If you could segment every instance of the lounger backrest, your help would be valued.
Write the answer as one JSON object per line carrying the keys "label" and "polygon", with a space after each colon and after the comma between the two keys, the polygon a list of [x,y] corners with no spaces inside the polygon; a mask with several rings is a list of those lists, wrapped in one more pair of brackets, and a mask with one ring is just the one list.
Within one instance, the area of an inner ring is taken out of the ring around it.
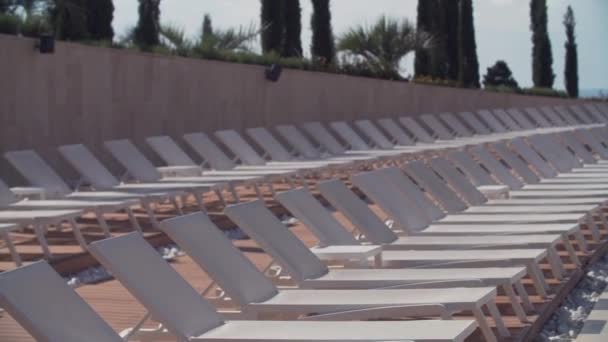
{"label": "lounger backrest", "polygon": [[160,173],[156,168],[139,150],[133,143],[126,139],[103,142],[105,146],[115,159],[119,161],[121,165],[125,168],[130,175],[136,179],[143,182],[154,182],[160,180],[162,177]]}
{"label": "lounger backrest", "polygon": [[436,139],[411,117],[400,117],[399,120],[406,130],[408,130],[411,134],[416,140],[417,142],[430,143],[434,142]]}
{"label": "lounger backrest", "polygon": [[383,174],[384,177],[391,182],[391,186],[401,191],[406,196],[414,200],[418,207],[425,213],[428,220],[435,221],[445,217],[445,212],[429,198],[431,194],[425,191],[400,169],[396,167],[386,167],[373,172]]}
{"label": "lounger backrest", "polygon": [[505,110],[501,109],[497,109],[493,111],[494,115],[498,117],[506,126],[509,130],[513,131],[517,131],[522,129],[523,127],[518,124]]}
{"label": "lounger backrest", "polygon": [[362,137],[358,134],[346,123],[342,121],[338,121],[336,122],[332,122],[328,125],[338,134],[338,136],[348,144],[351,150],[368,150],[373,149],[368,143],[364,141]]}
{"label": "lounger backrest", "polygon": [[548,145],[546,141],[541,138],[541,137],[537,135],[535,136],[530,136],[527,138],[530,146],[539,154],[545,159],[551,163],[560,173],[569,172],[573,168],[573,164],[568,158],[563,156],[563,152],[556,146],[552,146]]}
{"label": "lounger backrest", "polygon": [[537,125],[544,128],[553,127],[552,123],[536,108],[532,107],[524,109],[527,114],[537,123]]}
{"label": "lounger backrest", "polygon": [[587,124],[592,124],[594,123],[593,119],[579,106],[573,105],[569,107],[571,110],[582,123]]}
{"label": "lounger backrest", "polygon": [[346,150],[344,146],[334,137],[331,134],[320,122],[310,122],[302,124],[302,128],[318,143],[328,152],[336,155],[343,154]]}
{"label": "lounger backrest", "polygon": [[400,127],[398,125],[394,120],[389,118],[379,119],[378,123],[393,139],[393,143],[403,146],[407,146],[414,145],[414,140]]}
{"label": "lounger backrest", "polygon": [[481,110],[477,112],[483,121],[484,120],[493,132],[502,133],[507,132],[507,130],[505,126],[488,110]]}
{"label": "lounger backrest", "polygon": [[596,129],[588,130],[583,129],[576,132],[577,136],[596,153],[603,159],[608,159],[608,148],[602,144],[600,140],[598,140],[596,136],[592,132]]}
{"label": "lounger backrest", "polygon": [[566,121],[560,116],[555,112],[553,108],[546,106],[544,106],[540,108],[541,111],[550,122],[555,126],[563,127],[568,125]]}
{"label": "lounger backrest", "polygon": [[450,140],[454,138],[453,133],[442,123],[439,120],[435,115],[427,114],[418,117],[418,119],[431,129],[436,135],[439,139],[446,140]]}
{"label": "lounger backrest", "polygon": [[204,161],[209,167],[215,170],[230,170],[236,167],[236,163],[232,160],[211,140],[207,134],[200,132],[196,133],[184,134],[184,139],[191,147]]}
{"label": "lounger backrest", "polygon": [[531,165],[540,173],[543,178],[551,178],[556,177],[558,173],[556,169],[548,162],[544,159],[521,138],[514,138],[516,139],[511,140],[510,145],[519,156],[525,160]]}
{"label": "lounger backrest", "polygon": [[487,198],[451,163],[446,158],[433,158],[429,163],[432,168],[436,172],[449,184],[471,205],[481,205],[487,202]]}
{"label": "lounger backrest", "polygon": [[9,205],[18,201],[17,197],[15,195],[6,184],[3,180],[0,179],[0,208],[3,208],[9,206]]}
{"label": "lounger backrest", "polygon": [[82,178],[93,186],[97,190],[109,189],[120,184],[119,180],[98,160],[86,146],[79,144],[69,145],[60,146],[58,150],[64,159],[79,173]]}
{"label": "lounger backrest", "polygon": [[355,175],[351,177],[352,182],[369,198],[374,202],[397,223],[400,228],[404,229],[408,232],[413,232],[421,230],[425,228],[430,224],[430,220],[423,214],[421,216],[421,209],[416,202],[394,186],[393,183],[380,173],[376,172],[363,172]]}
{"label": "lounger backrest", "polygon": [[394,144],[386,138],[382,132],[369,120],[359,120],[354,123],[362,133],[366,135],[375,146],[381,149],[394,149]]}
{"label": "lounger backrest", "polygon": [[275,296],[278,292],[272,281],[261,272],[255,266],[222,232],[209,218],[206,214],[201,212],[164,220],[161,224],[161,229],[221,287],[232,298],[243,307],[252,303],[261,303]]}
{"label": "lounger backrest", "polygon": [[558,153],[560,158],[568,162],[571,168],[578,168],[583,166],[583,165],[572,149],[566,144],[560,140],[557,134],[549,134],[540,136],[540,139],[544,140],[546,148],[552,148]]}
{"label": "lounger backrest", "polygon": [[516,108],[512,108],[507,110],[507,112],[519,125],[521,127],[528,130],[532,130],[537,128],[537,126],[520,110]]}
{"label": "lounger backrest", "polygon": [[290,153],[267,129],[262,127],[252,128],[246,129],[247,134],[270,156],[271,160],[276,161],[289,161],[293,159],[292,155]]}
{"label": "lounger backrest", "polygon": [[452,151],[447,154],[447,158],[457,165],[471,180],[473,184],[477,186],[492,185],[496,185],[497,183],[492,177],[490,173],[485,169],[467,153],[462,151]]}
{"label": "lounger backrest", "polygon": [[608,104],[604,103],[597,103],[595,104],[596,108],[601,112],[605,119],[606,120],[608,120]]}
{"label": "lounger backrest", "polygon": [[275,128],[281,136],[291,145],[298,154],[305,158],[310,159],[320,159],[321,155],[318,150],[308,139],[296,126],[292,125],[279,125]]}
{"label": "lounger backrest", "polygon": [[119,342],[123,341],[121,337],[71,288],[65,282],[45,261],[39,261],[33,264],[0,274],[0,307],[4,308],[36,341],[56,341],[69,342],[98,341]]}
{"label": "lounger backrest", "polygon": [[540,179],[524,161],[517,155],[512,152],[504,142],[498,142],[493,144],[494,150],[498,156],[516,172],[526,183],[531,184],[536,184],[540,182]]}
{"label": "lounger backrest", "polygon": [[567,132],[562,132],[559,137],[563,143],[573,151],[578,158],[582,159],[584,163],[589,164],[596,164],[597,162],[596,158],[593,155],[576,136],[574,132],[569,131]]}
{"label": "lounger backrest", "polygon": [[279,202],[284,207],[307,227],[319,239],[321,246],[340,245],[355,245],[360,244],[348,230],[316,199],[305,189],[295,189],[277,194],[275,197]]}
{"label": "lounger backrest", "polygon": [[272,212],[267,209],[261,201],[254,201],[250,202],[229,206],[225,209],[225,214],[251,237],[279,264],[286,269],[293,279],[299,283],[303,281],[320,277],[328,273],[328,269],[326,265],[306,247],[307,246],[285,227]]}
{"label": "lounger backrest", "polygon": [[582,122],[578,120],[577,119],[571,112],[569,112],[567,108],[563,106],[556,106],[554,108],[557,113],[570,125],[580,125]]}
{"label": "lounger backrest", "polygon": [[452,113],[440,113],[440,119],[459,136],[464,137],[468,137],[473,136],[473,132],[472,132]]}
{"label": "lounger backrest", "polygon": [[172,166],[196,166],[197,164],[185,153],[183,149],[179,147],[175,141],[169,136],[155,136],[146,138],[147,143],[161,158],[167,165]]}
{"label": "lounger backrest", "polygon": [[595,119],[595,122],[602,123],[606,122],[606,120],[602,114],[598,109],[597,107],[592,104],[584,104],[583,106],[587,111],[587,113],[589,113],[591,117]]}
{"label": "lounger backrest", "polygon": [[266,161],[262,158],[240,134],[233,130],[221,130],[214,133],[217,138],[233,153],[246,165],[265,165]]}
{"label": "lounger backrest", "polygon": [[430,193],[435,200],[439,202],[444,209],[449,213],[455,213],[460,212],[468,208],[467,203],[462,200],[453,190],[449,188],[445,181],[438,176],[433,170],[428,167],[421,161],[414,161],[409,163],[405,166],[404,171],[414,178],[415,178],[417,182],[423,186],[426,191]]}
{"label": "lounger backrest", "polygon": [[471,148],[471,152],[475,154],[480,163],[484,165],[498,180],[512,189],[520,189],[524,186],[523,182],[514,176],[507,167],[506,167],[498,160],[487,151],[485,147],[481,146],[475,146]]}
{"label": "lounger backrest", "polygon": [[89,251],[150,313],[152,317],[162,323],[165,328],[180,339],[189,340],[190,337],[199,335],[223,324],[223,318],[218,314],[213,306],[209,303],[177,273],[139,233],[132,233],[123,236],[97,241],[89,245]]}
{"label": "lounger backrest", "polygon": [[379,219],[363,200],[362,200],[341,181],[336,179],[319,183],[317,186],[324,198],[333,206],[337,209],[361,232],[365,235],[366,240],[374,244],[388,244],[394,242],[399,237]]}
{"label": "lounger backrest", "polygon": [[73,192],[70,188],[58,174],[33,150],[23,150],[21,151],[14,151],[6,152],[5,156],[11,164],[31,185],[45,189],[47,196],[63,196]]}
{"label": "lounger backrest", "polygon": [[473,113],[471,112],[461,112],[463,113],[459,113],[459,115],[463,120],[463,121],[471,127],[475,133],[484,135],[485,134],[489,134],[493,132]]}

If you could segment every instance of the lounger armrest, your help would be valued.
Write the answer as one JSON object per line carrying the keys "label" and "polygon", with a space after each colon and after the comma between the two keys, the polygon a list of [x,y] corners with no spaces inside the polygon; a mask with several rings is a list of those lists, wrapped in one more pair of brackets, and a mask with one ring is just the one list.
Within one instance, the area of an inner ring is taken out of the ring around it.
{"label": "lounger armrest", "polygon": [[483,286],[484,284],[481,279],[473,279],[461,280],[456,279],[452,280],[432,281],[427,282],[423,282],[407,283],[376,288],[373,289],[396,289],[419,288],[432,288],[440,286],[457,286],[461,287],[466,286]]}
{"label": "lounger armrest", "polygon": [[392,317],[409,317],[432,316],[440,316],[441,318],[446,320],[451,319],[451,314],[445,306],[440,304],[421,304],[417,305],[408,305],[370,308],[329,313],[307,316],[300,319],[303,320],[320,321],[318,320],[341,321],[366,320],[387,318]]}
{"label": "lounger armrest", "polygon": [[358,261],[362,262],[380,256],[382,252],[382,246],[376,245],[353,245],[341,246],[333,245],[335,246],[318,247],[314,247],[310,249],[316,256],[325,261]]}
{"label": "lounger armrest", "polygon": [[34,197],[38,199],[43,200],[47,197],[47,193],[46,189],[39,187],[12,187],[14,188],[10,188],[10,189],[14,194],[20,198],[29,198]]}

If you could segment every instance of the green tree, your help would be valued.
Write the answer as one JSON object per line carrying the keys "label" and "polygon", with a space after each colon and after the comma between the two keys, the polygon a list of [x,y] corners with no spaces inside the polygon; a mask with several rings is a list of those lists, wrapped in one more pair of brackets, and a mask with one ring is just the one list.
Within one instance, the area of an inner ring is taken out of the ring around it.
{"label": "green tree", "polygon": [[87,18],[87,12],[85,0],[54,0],[52,5],[49,8],[50,16],[52,25],[55,31],[55,36],[59,39],[76,41],[89,39],[90,36],[88,31]]}
{"label": "green tree", "polygon": [[575,31],[576,23],[573,10],[569,5],[565,14],[563,23],[565,27],[566,35],[567,39],[565,45],[566,54],[565,61],[565,87],[570,97],[576,98],[579,96],[578,63],[578,58],[576,38]]}
{"label": "green tree", "polygon": [[201,44],[205,44],[211,39],[212,39],[214,31],[213,30],[212,20],[209,14],[205,14],[203,18],[203,21],[199,40]]}
{"label": "green tree", "polygon": [[446,79],[448,74],[449,65],[447,51],[448,53],[447,20],[447,11],[445,11],[445,1],[455,1],[453,0],[429,0],[430,4],[431,18],[431,27],[430,32],[433,37],[433,44],[430,49],[430,76],[437,79]]}
{"label": "green tree", "polygon": [[312,36],[311,55],[318,60],[322,60],[322,64],[333,64],[335,57],[335,45],[331,21],[330,0],[312,0],[313,12],[311,19]]}
{"label": "green tree", "polygon": [[533,49],[532,56],[532,66],[533,82],[535,87],[544,88],[552,88],[554,83],[555,75],[552,67],[553,59],[550,40],[547,27],[548,18],[547,15],[547,7],[546,0],[531,0],[530,5],[531,25]]}
{"label": "green tree", "polygon": [[401,78],[399,73],[401,60],[408,54],[422,48],[428,44],[429,37],[427,33],[423,32],[417,32],[416,28],[407,20],[400,21],[382,16],[370,27],[358,26],[350,30],[339,39],[338,44],[338,50],[345,51],[355,60],[360,60],[364,62],[369,69],[391,78],[397,79]]}
{"label": "green tree", "polygon": [[519,88],[517,81],[513,77],[512,72],[508,65],[505,61],[499,60],[493,66],[488,68],[486,74],[483,81],[484,87],[498,87]]}
{"label": "green tree", "polygon": [[[433,32],[433,12],[434,4],[435,0],[419,0],[417,10],[417,30],[421,32]],[[431,62],[430,49],[416,49],[414,69],[416,77],[421,77],[431,75]]]}
{"label": "green tree", "polygon": [[283,8],[284,12],[284,22],[285,28],[282,53],[283,57],[301,57],[303,51],[301,41],[301,9],[299,0],[290,0],[284,2]]}
{"label": "green tree", "polygon": [[139,9],[138,7],[139,17],[138,22],[134,30],[134,43],[144,50],[148,50],[155,46],[160,44],[160,0],[139,0]]}
{"label": "green tree", "polygon": [[459,5],[458,46],[458,66],[459,64],[458,80],[460,85],[465,87],[480,88],[479,65],[476,47],[476,42],[474,20],[472,0],[459,0]]}
{"label": "green tree", "polygon": [[268,53],[272,52],[279,53],[282,51],[284,35],[284,18],[282,8],[283,0],[261,0],[261,8],[262,48],[264,53]]}
{"label": "green tree", "polygon": [[106,40],[110,41],[114,38],[114,33],[112,25],[114,9],[113,0],[86,0],[87,9],[87,25],[90,38],[94,40]]}
{"label": "green tree", "polygon": [[445,23],[443,26],[445,43],[446,69],[446,73],[445,78],[452,80],[457,80],[459,76],[460,63],[459,58],[459,26],[461,26],[459,12],[459,5],[463,0],[443,0],[442,9],[445,12],[444,17]]}

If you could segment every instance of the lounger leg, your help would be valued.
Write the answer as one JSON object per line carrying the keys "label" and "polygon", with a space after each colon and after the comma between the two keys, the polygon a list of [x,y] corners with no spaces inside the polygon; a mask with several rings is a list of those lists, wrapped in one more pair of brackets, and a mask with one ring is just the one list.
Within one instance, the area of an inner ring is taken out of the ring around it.
{"label": "lounger leg", "polygon": [[571,243],[567,234],[563,234],[562,237],[562,241],[567,251],[572,262],[579,267],[582,265],[578,257],[574,248]]}
{"label": "lounger leg", "polygon": [[597,225],[595,221],[593,213],[590,214],[586,216],[586,223],[592,233],[592,235],[594,242],[599,243],[601,240],[601,234]]}
{"label": "lounger leg", "polygon": [[543,276],[540,270],[536,264],[527,265],[528,274],[532,279],[537,292],[541,297],[546,298],[548,294],[547,293],[548,286],[545,281]]}
{"label": "lounger leg", "polygon": [[227,203],[223,195],[222,190],[218,189],[214,190],[214,191],[220,202],[223,207],[226,207],[227,205]]}
{"label": "lounger leg", "polygon": [[154,211],[149,200],[142,200],[141,203],[142,206],[146,212],[150,220],[152,225],[155,229],[160,230],[160,225],[157,219],[156,219]]}
{"label": "lounger leg", "polygon": [[20,267],[22,264],[22,260],[15,247],[10,237],[10,233],[6,230],[4,230],[0,232],[0,233],[5,242],[13,260],[17,267]]}
{"label": "lounger leg", "polygon": [[232,196],[235,202],[236,203],[240,203],[240,198],[238,194],[238,192],[235,185],[231,182],[228,185]]}
{"label": "lounger leg", "polygon": [[141,225],[140,225],[135,216],[133,212],[132,208],[129,207],[125,209],[125,210],[128,216],[130,222],[134,229],[141,233],[143,232]]}
{"label": "lounger leg", "polygon": [[481,309],[477,308],[476,308],[472,310],[475,317],[479,327],[485,339],[485,341],[492,342],[497,342],[497,339],[489,325],[488,326],[487,320]]}
{"label": "lounger leg", "polygon": [[45,259],[49,260],[52,259],[52,256],[48,243],[44,234],[45,229],[43,225],[39,223],[34,223],[33,227],[36,235],[41,247],[43,253],[45,257]]}
{"label": "lounger leg", "polygon": [[588,254],[588,250],[586,241],[581,231],[579,230],[573,234],[579,245],[579,249],[583,252]]}
{"label": "lounger leg", "polygon": [[286,180],[286,181],[289,185],[290,189],[294,189],[298,186],[296,186],[294,181],[291,177],[287,177]]}
{"label": "lounger leg", "polygon": [[548,251],[547,258],[551,266],[552,273],[554,277],[558,280],[563,280],[563,275],[565,271],[563,267],[563,265],[554,247],[553,246],[548,248]]}
{"label": "lounger leg", "polygon": [[107,238],[111,237],[111,234],[110,229],[104,216],[103,215],[103,211],[99,208],[95,208],[95,210],[94,211],[98,222],[105,237]]}
{"label": "lounger leg", "polygon": [[272,182],[268,182],[268,188],[271,193],[273,198],[276,196],[276,192],[275,190]]}
{"label": "lounger leg", "polygon": [[74,235],[77,241],[83,250],[83,251],[87,252],[88,250],[86,241],[82,233],[75,220],[75,219],[72,218],[68,220],[68,221],[71,226],[74,233]]}
{"label": "lounger leg", "polygon": [[502,287],[506,294],[509,298],[512,304],[515,313],[519,320],[523,323],[529,322],[526,314],[524,310],[519,301],[521,300],[518,297],[515,293],[511,285],[507,284],[503,284]]}
{"label": "lounger leg", "polygon": [[496,302],[491,301],[486,304],[486,306],[491,315],[495,322],[495,324],[500,336],[504,338],[509,337],[511,336],[507,328],[506,327],[501,315],[495,303]]}
{"label": "lounger leg", "polygon": [[203,213],[207,213],[207,211],[204,204],[204,200],[202,195],[200,192],[194,191],[192,193],[195,198],[198,205],[200,209]]}
{"label": "lounger leg", "polygon": [[522,282],[518,281],[514,284],[520,299],[521,299],[522,304],[527,311],[529,312],[533,312],[536,310],[535,309],[531,302],[527,292],[524,287]]}
{"label": "lounger leg", "polygon": [[256,183],[254,183],[253,186],[254,189],[258,200],[263,201],[263,196],[260,189],[258,184]]}
{"label": "lounger leg", "polygon": [[[182,207],[178,201],[176,197],[171,196],[170,199],[170,201],[179,215],[183,215],[183,212]],[[185,202],[181,203],[184,204]]]}

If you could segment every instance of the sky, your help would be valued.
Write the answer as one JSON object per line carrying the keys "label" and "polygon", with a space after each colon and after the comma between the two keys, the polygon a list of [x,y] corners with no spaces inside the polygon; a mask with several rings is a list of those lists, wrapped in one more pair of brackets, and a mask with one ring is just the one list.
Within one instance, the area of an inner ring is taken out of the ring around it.
{"label": "sky", "polygon": [[[531,86],[531,33],[529,29],[529,0],[474,0],[476,35],[481,76],[486,73],[486,69],[500,59],[505,60],[511,68],[515,78],[521,86]],[[554,60],[554,71],[556,75],[555,88],[563,89],[564,48],[565,36],[562,20],[568,4],[573,7],[577,21],[576,31],[579,55],[579,77],[581,89],[599,88],[608,90],[608,22],[605,17],[608,12],[608,0],[547,0],[549,11],[549,28]],[[200,30],[203,16],[206,12],[211,15],[214,27],[223,28],[246,26],[259,23],[260,2],[256,0],[161,0],[161,23],[171,24],[183,28],[189,36],[195,37]],[[416,19],[416,9],[418,0],[331,0],[333,33],[338,37],[350,28],[360,24],[367,25],[373,23],[381,14],[397,18],[408,18],[414,23]],[[113,26],[119,37],[137,22],[137,0],[114,0],[115,9]],[[302,12],[302,43],[304,50],[309,51],[311,37],[310,18],[312,11],[310,0],[301,0]],[[413,74],[413,55],[406,58],[402,72],[406,74]]]}

